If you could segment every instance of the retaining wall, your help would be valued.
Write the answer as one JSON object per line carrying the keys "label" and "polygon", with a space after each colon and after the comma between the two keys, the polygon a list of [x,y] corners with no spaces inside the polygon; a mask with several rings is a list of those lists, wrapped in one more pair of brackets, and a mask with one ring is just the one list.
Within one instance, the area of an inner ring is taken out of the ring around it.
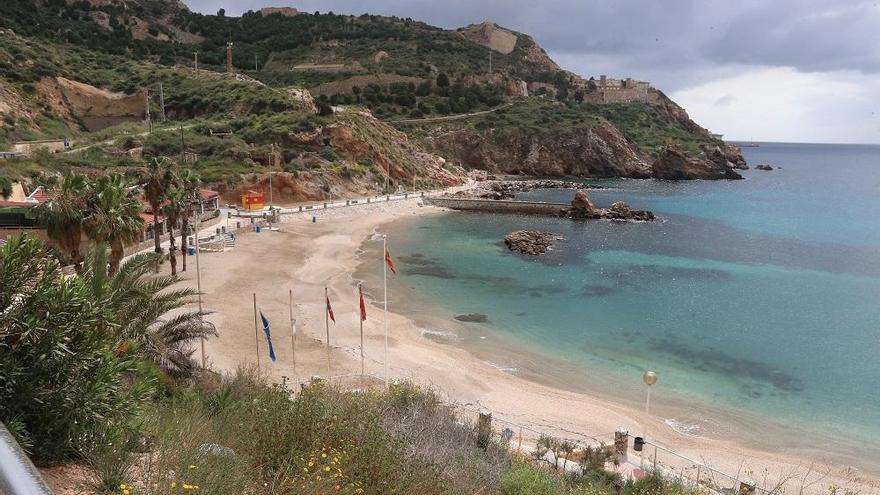
{"label": "retaining wall", "polygon": [[533,202],[525,201],[479,199],[450,198],[443,197],[439,198],[425,198],[424,201],[429,204],[436,206],[459,210],[491,212],[535,214],[542,215],[557,215],[563,210],[570,208],[570,205],[562,203]]}

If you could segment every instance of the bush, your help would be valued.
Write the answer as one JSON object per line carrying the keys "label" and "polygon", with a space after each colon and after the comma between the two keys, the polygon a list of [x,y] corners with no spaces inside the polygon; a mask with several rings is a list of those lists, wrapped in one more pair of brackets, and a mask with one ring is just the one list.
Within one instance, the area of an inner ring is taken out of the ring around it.
{"label": "bush", "polygon": [[562,491],[562,486],[558,478],[549,473],[531,465],[526,464],[506,472],[503,476],[501,482],[501,491],[503,495],[553,495]]}
{"label": "bush", "polygon": [[28,236],[19,236],[11,239],[0,251],[0,341],[0,422],[14,421],[21,425],[16,431],[23,444],[32,446],[30,453],[38,463],[52,463],[78,456],[80,447],[97,431],[125,430],[128,421],[152,391],[152,382],[134,377],[138,364],[131,353],[120,352],[112,338],[112,320],[103,305],[95,302],[88,287],[79,277],[65,277],[56,261],[49,259],[41,242]]}

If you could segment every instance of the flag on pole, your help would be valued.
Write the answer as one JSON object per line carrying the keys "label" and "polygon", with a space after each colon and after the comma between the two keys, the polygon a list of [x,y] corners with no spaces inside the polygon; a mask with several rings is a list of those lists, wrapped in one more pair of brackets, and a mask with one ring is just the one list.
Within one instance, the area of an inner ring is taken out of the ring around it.
{"label": "flag on pole", "polygon": [[270,328],[270,324],[267,318],[263,314],[260,310],[260,317],[262,322],[263,328],[268,344],[269,356],[272,362],[276,362],[276,357],[273,346],[271,338]]}
{"label": "flag on pole", "polygon": [[329,296],[325,296],[326,298],[326,309],[330,319],[335,323],[336,322],[334,314],[330,303]]}
{"label": "flag on pole", "polygon": [[359,288],[359,295],[360,315],[361,321],[366,321],[367,318],[366,307],[362,287],[359,283],[358,290]]}
{"label": "flag on pole", "polygon": [[395,274],[397,274],[396,268],[390,252],[386,246],[385,253],[385,262],[389,269]]}

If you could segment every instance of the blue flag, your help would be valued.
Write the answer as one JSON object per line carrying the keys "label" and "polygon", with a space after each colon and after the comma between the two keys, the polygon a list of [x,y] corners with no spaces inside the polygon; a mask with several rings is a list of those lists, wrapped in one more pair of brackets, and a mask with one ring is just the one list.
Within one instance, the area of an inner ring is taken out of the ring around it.
{"label": "blue flag", "polygon": [[275,355],[270,332],[270,324],[267,318],[263,314],[260,310],[260,316],[262,321],[263,327],[264,332],[268,343],[269,355],[272,362],[276,362],[276,355]]}

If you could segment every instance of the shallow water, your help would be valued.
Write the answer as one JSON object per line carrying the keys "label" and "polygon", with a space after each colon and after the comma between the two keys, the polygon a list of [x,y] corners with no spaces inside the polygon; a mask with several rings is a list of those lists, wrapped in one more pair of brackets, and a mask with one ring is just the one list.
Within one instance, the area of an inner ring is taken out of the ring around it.
{"label": "shallow water", "polygon": [[[387,229],[401,272],[398,282],[431,303],[430,308],[402,305],[408,312],[428,312],[450,318],[455,314],[478,313],[488,315],[488,322],[457,324],[522,346],[522,357],[508,355],[494,366],[515,374],[535,360],[526,350],[567,362],[568,384],[636,405],[643,399],[642,370],[652,368],[661,376],[654,397],[667,423],[684,433],[742,437],[770,443],[769,432],[786,436],[772,443],[793,448],[812,448],[821,436],[824,447],[867,458],[874,465],[880,464],[880,450],[873,444],[880,436],[880,181],[880,146],[764,144],[744,150],[750,164],[769,163],[782,169],[771,171],[748,170],[744,181],[669,182],[648,180],[614,180],[597,182],[610,188],[589,193],[601,207],[618,200],[656,212],[661,219],[653,223],[576,222],[562,219],[459,212],[400,220]],[[509,253],[500,240],[516,229],[550,230],[564,236],[552,252],[535,260]],[[525,193],[521,198],[568,202],[574,193],[565,189]]]}

